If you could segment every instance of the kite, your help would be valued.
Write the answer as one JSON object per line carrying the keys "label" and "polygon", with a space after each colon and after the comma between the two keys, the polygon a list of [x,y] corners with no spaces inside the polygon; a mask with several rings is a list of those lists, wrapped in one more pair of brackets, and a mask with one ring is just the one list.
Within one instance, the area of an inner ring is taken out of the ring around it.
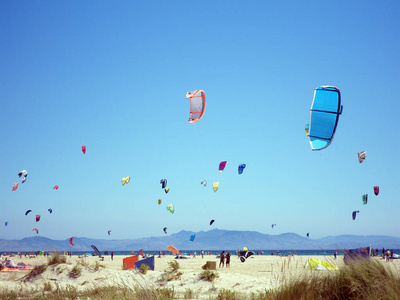
{"label": "kite", "polygon": [[168,193],[169,192],[169,188],[168,187],[164,189],[165,193]]}
{"label": "kite", "polygon": [[74,247],[73,240],[75,237],[76,236],[74,236],[70,238],[69,241],[70,245]]}
{"label": "kite", "polygon": [[57,185],[56,184],[53,188],[53,189],[58,190],[59,186]]}
{"label": "kite", "polygon": [[213,218],[210,222],[210,227],[215,221]]}
{"label": "kite", "polygon": [[112,230],[108,230],[108,235],[110,235],[111,231]]}
{"label": "kite", "polygon": [[178,255],[179,253],[179,251],[173,246],[169,245],[167,248],[169,251],[173,253],[173,255]]}
{"label": "kite", "polygon": [[217,191],[219,186],[219,182],[213,182],[213,189],[215,193]]}
{"label": "kite", "polygon": [[190,242],[193,242],[195,238],[195,234],[191,234],[190,238]]}
{"label": "kite", "polygon": [[41,217],[40,215],[36,215],[36,222],[39,222]]}
{"label": "kite", "polygon": [[306,234],[307,238],[309,238],[309,233]]}
{"label": "kite", "polygon": [[366,156],[366,151],[361,151],[363,152],[359,152],[358,155],[359,163],[361,163],[365,160]]}
{"label": "kite", "polygon": [[309,130],[309,124],[306,124],[305,127],[305,131],[307,136],[308,136]]}
{"label": "kite", "polygon": [[26,170],[23,170],[18,173],[18,177],[21,177],[23,175],[25,177],[27,177],[28,174]]}
{"label": "kite", "polygon": [[129,183],[130,179],[130,176],[126,176],[128,177],[123,177],[121,183],[122,181],[122,185],[124,185],[128,183]]}
{"label": "kite", "polygon": [[219,172],[222,172],[225,168],[228,162],[226,161],[222,161],[219,165]]}
{"label": "kite", "polygon": [[247,247],[245,247],[244,246],[243,251],[239,251],[239,257],[241,261],[241,262],[245,262],[246,259],[252,255],[256,254],[254,253],[256,252],[250,251],[249,252]]}
{"label": "kite", "polygon": [[160,205],[162,201],[162,199],[158,199],[158,205]]}
{"label": "kite", "polygon": [[368,194],[364,194],[362,197],[363,203],[364,205],[367,204],[368,198]]}
{"label": "kite", "polygon": [[202,183],[200,184],[204,185],[204,188],[207,184],[206,180],[204,180],[200,182]]}
{"label": "kite", "polygon": [[172,213],[173,215],[174,211],[174,205],[172,204],[170,204],[166,206],[166,209]]}
{"label": "kite", "polygon": [[272,224],[271,226],[273,230],[274,228],[276,225],[277,224]]}
{"label": "kite", "polygon": [[343,107],[341,104],[341,98],[339,89],[332,86],[322,86],[314,89],[314,96],[311,108],[310,109],[310,121],[307,134],[312,150],[322,150],[330,145],[334,137],[338,122],[339,116],[342,112]]}
{"label": "kite", "polygon": [[167,227],[164,227],[163,230],[166,235],[167,233]]}
{"label": "kite", "polygon": [[26,215],[27,215],[33,210],[27,210],[25,214]]}
{"label": "kite", "polygon": [[23,177],[21,182],[24,183],[26,181],[26,177]]}
{"label": "kite", "polygon": [[358,211],[353,211],[352,215],[352,219],[355,220],[356,218],[356,214],[360,212]]}
{"label": "kite", "polygon": [[12,190],[14,193],[17,189],[19,184],[20,183],[16,182],[14,183],[13,184]]}
{"label": "kite", "polygon": [[162,189],[164,189],[165,188],[167,184],[167,180],[166,179],[162,179],[161,181],[160,179],[160,184],[162,184]]}
{"label": "kite", "polygon": [[5,226],[8,226],[8,221],[6,221],[5,224]]}
{"label": "kite", "polygon": [[31,231],[35,231],[38,235],[38,231],[39,232],[37,228],[35,228]]}
{"label": "kite", "polygon": [[185,97],[190,100],[190,105],[189,124],[193,124],[201,119],[204,113],[206,106],[206,99],[205,92],[202,90],[197,90],[193,91],[190,91],[186,93]]}
{"label": "kite", "polygon": [[86,152],[86,146],[82,146],[82,151],[84,155]]}
{"label": "kite", "polygon": [[244,169],[246,166],[246,164],[240,164],[238,167],[238,174],[242,174]]}
{"label": "kite", "polygon": [[374,191],[375,195],[378,195],[379,193],[379,186],[374,186]]}
{"label": "kite", "polygon": [[48,210],[50,213],[51,214],[52,213],[52,209],[50,207]]}

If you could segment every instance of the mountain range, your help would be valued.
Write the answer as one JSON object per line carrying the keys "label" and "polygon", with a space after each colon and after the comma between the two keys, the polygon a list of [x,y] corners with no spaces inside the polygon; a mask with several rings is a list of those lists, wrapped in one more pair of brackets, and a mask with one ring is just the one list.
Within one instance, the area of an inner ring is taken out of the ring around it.
{"label": "mountain range", "polygon": [[[264,234],[254,231],[232,231],[226,230],[214,229],[209,231],[192,232],[183,230],[177,233],[172,234],[159,237],[150,237],[134,239],[123,239],[119,240],[105,239],[93,239],[82,237],[75,237],[73,241],[74,247],[69,244],[69,239],[61,240],[53,240],[42,236],[29,237],[18,240],[8,240],[0,239],[0,252],[15,251],[22,251],[20,252],[41,250],[46,251],[92,251],[91,245],[96,245],[100,250],[119,251],[128,251],[142,249],[146,251],[151,251],[166,250],[167,245],[172,245],[181,250],[221,250],[225,249],[229,250],[240,249],[246,246],[250,249],[259,250],[318,250],[349,249],[368,246],[371,244],[373,248],[387,248],[400,249],[400,238],[380,235],[371,235],[367,236],[349,235],[329,236],[318,239],[307,238],[294,233],[285,233],[277,235]],[[193,242],[189,242],[189,237],[194,233],[196,238]]]}

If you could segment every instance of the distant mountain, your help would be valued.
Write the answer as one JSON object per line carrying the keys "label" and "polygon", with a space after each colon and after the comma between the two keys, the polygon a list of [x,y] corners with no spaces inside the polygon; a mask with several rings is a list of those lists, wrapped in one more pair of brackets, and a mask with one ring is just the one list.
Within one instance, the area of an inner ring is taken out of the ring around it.
{"label": "distant mountain", "polygon": [[336,249],[348,249],[371,245],[375,248],[387,248],[400,249],[400,238],[379,235],[363,236],[350,235],[330,236],[318,239],[311,239],[292,233],[286,233],[278,235],[263,234],[255,231],[233,231],[214,229],[206,232],[204,231],[197,232],[194,242],[189,242],[190,235],[194,232],[184,230],[177,233],[160,237],[151,237],[135,239],[114,240],[94,239],[75,237],[74,242],[75,248],[69,244],[69,239],[63,240],[54,240],[44,237],[39,236],[26,238],[19,240],[0,240],[0,252],[13,251],[34,251],[38,250],[49,251],[92,251],[91,245],[95,245],[102,251],[106,250],[113,251],[128,251],[141,249],[158,251],[159,250],[165,250],[168,245],[174,245],[176,248],[184,250],[207,250],[240,249],[246,246],[250,249],[259,250],[308,250],[321,249],[325,250]]}

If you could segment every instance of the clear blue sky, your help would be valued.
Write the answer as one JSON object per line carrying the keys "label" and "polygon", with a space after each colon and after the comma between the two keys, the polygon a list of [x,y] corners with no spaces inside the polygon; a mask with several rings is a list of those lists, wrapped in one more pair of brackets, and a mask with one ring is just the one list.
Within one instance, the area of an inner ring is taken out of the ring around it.
{"label": "clear blue sky", "polygon": [[[303,236],[310,231],[310,238],[344,234],[384,234],[400,237],[399,194],[400,105],[398,88],[400,75],[400,3],[395,1],[61,1],[1,1],[0,6],[0,138],[0,239],[18,239],[34,235],[33,228],[39,228],[39,235],[55,239],[65,239],[72,236],[113,239],[135,238],[164,235],[162,228],[167,226],[169,235],[184,229],[194,232],[216,228],[230,230],[252,230],[270,234],[293,232]],[[344,109],[332,144],[323,151],[312,151],[304,131],[315,87],[332,84],[341,90]],[[194,124],[188,124],[189,104],[185,92],[202,88],[208,97],[204,119]],[[28,180],[12,193],[12,182],[21,182],[16,173],[25,168],[28,172]],[[162,177],[167,179],[170,192],[166,195],[159,184]],[[356,154],[367,150],[367,159],[360,165]],[[218,173],[219,162],[228,160],[228,165],[222,173]],[[171,202],[175,205],[175,214],[170,214],[164,207]],[[248,165],[241,176],[236,173],[240,163]],[[220,188],[215,194],[212,189],[212,181],[220,181]],[[123,176],[131,176],[129,185],[120,185]],[[373,195],[373,185],[381,186],[380,196]],[[369,193],[368,205],[362,205],[362,195]],[[355,222],[351,218],[352,210],[360,210]],[[42,214],[41,222],[35,223],[34,214]],[[81,151],[82,144],[88,146],[85,156]],[[33,211],[29,216],[23,215],[28,208]],[[205,178],[207,187],[200,184]],[[57,183],[59,191],[52,189]]]}

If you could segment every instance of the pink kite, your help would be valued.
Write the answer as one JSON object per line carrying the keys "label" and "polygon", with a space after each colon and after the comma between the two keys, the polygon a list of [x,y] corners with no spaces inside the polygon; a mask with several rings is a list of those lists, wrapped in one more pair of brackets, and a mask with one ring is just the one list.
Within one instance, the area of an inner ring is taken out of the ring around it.
{"label": "pink kite", "polygon": [[13,184],[12,190],[14,193],[17,189],[19,184],[20,183],[16,182],[14,183]]}
{"label": "pink kite", "polygon": [[74,235],[73,237],[71,237],[69,241],[70,245],[74,247],[74,246],[73,242],[72,242],[75,237]]}
{"label": "pink kite", "polygon": [[84,155],[86,152],[86,146],[82,146],[82,151]]}
{"label": "pink kite", "polygon": [[36,222],[39,222],[41,217],[40,215],[36,215]]}
{"label": "pink kite", "polygon": [[59,186],[57,185],[56,184],[53,188],[53,189],[58,190]]}
{"label": "pink kite", "polygon": [[226,161],[222,161],[219,165],[219,172],[222,172],[226,166],[228,162]]}

